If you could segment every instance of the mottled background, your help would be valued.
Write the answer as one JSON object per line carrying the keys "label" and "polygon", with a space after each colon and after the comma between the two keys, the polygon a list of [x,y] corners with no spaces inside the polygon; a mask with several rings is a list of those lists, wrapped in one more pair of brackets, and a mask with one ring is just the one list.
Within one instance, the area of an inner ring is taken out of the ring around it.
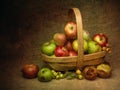
{"label": "mottled background", "polygon": [[[120,1],[118,0],[2,0],[0,4],[1,4],[1,10],[0,19],[1,23],[0,32],[0,90],[57,90],[93,90],[120,90],[120,77],[119,79],[120,73],[119,67],[120,65],[120,56],[119,52],[120,46],[120,40],[119,42],[120,36]],[[46,41],[51,40],[55,32],[63,32],[65,23],[66,23],[67,17],[67,12],[69,8],[74,7],[75,7],[79,8],[82,14],[83,22],[83,27],[90,32],[91,36],[96,33],[100,33],[101,32],[107,35],[112,49],[112,54],[110,54],[106,56],[106,60],[110,62],[112,66],[113,70],[113,74],[111,78],[107,79],[101,79],[97,78],[96,80],[92,81],[85,80],[80,80],[80,81],[75,79],[70,81],[65,79],[66,80],[54,80],[51,82],[47,83],[39,82],[36,77],[36,79],[30,79],[30,80],[23,78],[21,73],[20,71],[21,69],[25,64],[32,63],[39,65],[39,67],[42,67],[44,63],[41,59],[40,54],[40,45]]]}

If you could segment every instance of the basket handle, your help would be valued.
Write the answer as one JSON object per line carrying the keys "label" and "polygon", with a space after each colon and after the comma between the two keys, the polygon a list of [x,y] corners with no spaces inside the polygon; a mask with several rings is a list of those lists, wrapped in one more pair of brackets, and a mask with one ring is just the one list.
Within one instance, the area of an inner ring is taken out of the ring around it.
{"label": "basket handle", "polygon": [[84,43],[83,38],[83,30],[82,32],[83,28],[82,19],[80,11],[78,8],[71,8],[70,10],[69,8],[68,14],[69,20],[72,20],[73,19],[73,15],[74,15],[77,27],[77,33],[78,47],[78,56],[76,64],[76,68],[79,69],[81,69],[83,65],[84,56],[84,52],[83,43]]}

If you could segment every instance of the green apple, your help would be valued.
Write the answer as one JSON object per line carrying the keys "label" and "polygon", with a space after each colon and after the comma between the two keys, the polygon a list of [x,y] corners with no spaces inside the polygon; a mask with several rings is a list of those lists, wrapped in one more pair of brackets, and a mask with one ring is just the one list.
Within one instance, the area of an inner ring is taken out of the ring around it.
{"label": "green apple", "polygon": [[91,38],[89,32],[85,30],[83,30],[83,39],[88,41],[92,39]]}
{"label": "green apple", "polygon": [[[78,43],[77,39],[73,41],[72,45],[74,50],[77,51],[78,51]],[[86,40],[84,40],[84,51],[85,53],[88,49],[88,45]]]}
{"label": "green apple", "polygon": [[92,41],[88,41],[88,52],[89,54],[94,53],[100,51],[100,47],[96,42],[91,40]]}
{"label": "green apple", "polygon": [[52,42],[46,42],[42,45],[41,49],[42,53],[43,53],[50,56],[54,54],[54,50],[56,49],[56,44]]}
{"label": "green apple", "polygon": [[48,68],[42,68],[38,73],[38,80],[40,81],[47,82],[52,80],[53,79],[53,75],[51,70]]}

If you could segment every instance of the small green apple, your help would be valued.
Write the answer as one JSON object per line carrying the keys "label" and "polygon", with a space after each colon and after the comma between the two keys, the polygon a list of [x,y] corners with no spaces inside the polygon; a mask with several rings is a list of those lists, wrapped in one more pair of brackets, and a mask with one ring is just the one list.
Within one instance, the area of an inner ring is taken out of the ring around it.
{"label": "small green apple", "polygon": [[89,54],[97,52],[100,50],[100,46],[94,41],[92,41],[92,40],[88,42],[88,52]]}
{"label": "small green apple", "polygon": [[42,68],[38,73],[38,80],[40,81],[47,82],[52,80],[53,76],[52,71],[48,68]]}
{"label": "small green apple", "polygon": [[56,44],[52,42],[46,42],[42,45],[41,49],[42,53],[43,53],[50,56],[54,54],[54,50],[56,49]]}

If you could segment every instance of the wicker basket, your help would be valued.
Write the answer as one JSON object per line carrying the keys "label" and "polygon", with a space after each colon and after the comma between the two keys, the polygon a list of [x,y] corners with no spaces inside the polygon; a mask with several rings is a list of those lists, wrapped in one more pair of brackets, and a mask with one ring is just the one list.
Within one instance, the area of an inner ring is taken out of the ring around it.
{"label": "wicker basket", "polygon": [[83,66],[88,65],[96,65],[104,62],[104,58],[106,54],[106,52],[104,51],[99,52],[91,54],[88,54],[84,55],[83,44],[83,35],[82,31],[83,33],[82,29],[83,31],[82,19],[81,14],[78,8],[72,8],[68,10],[68,14],[69,20],[73,20],[75,17],[75,19],[77,26],[77,31],[78,47],[78,56],[68,57],[70,56],[66,57],[54,57],[48,56],[44,54],[41,53],[41,56],[42,58],[47,64],[48,65],[53,69],[59,71],[71,70],[76,69],[81,69]]}

